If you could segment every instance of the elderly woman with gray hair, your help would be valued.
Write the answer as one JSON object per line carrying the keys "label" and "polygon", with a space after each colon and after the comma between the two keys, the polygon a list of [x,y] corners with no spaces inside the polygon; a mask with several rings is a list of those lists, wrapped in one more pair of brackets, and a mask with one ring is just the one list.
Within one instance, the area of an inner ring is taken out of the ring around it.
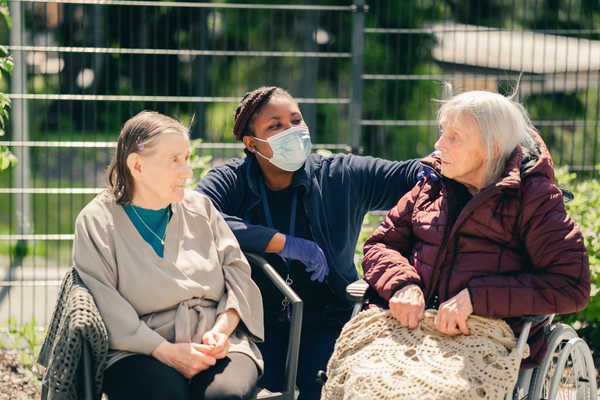
{"label": "elderly woman with gray hair", "polygon": [[[452,336],[471,334],[466,319],[471,315],[504,319],[518,336],[521,326],[518,316],[576,312],[587,305],[590,293],[590,278],[588,258],[579,229],[566,213],[561,190],[555,186],[552,159],[543,141],[533,128],[525,110],[520,104],[499,94],[485,91],[470,91],[455,96],[443,103],[438,113],[441,134],[435,145],[437,151],[421,161],[429,173],[390,210],[384,221],[365,243],[363,265],[366,280],[389,305],[390,313],[401,326],[411,329],[418,327],[427,309],[438,309],[433,323],[440,334]],[[530,357],[522,363],[522,368],[534,367],[543,357],[547,343],[540,324],[532,326],[529,338]]]}

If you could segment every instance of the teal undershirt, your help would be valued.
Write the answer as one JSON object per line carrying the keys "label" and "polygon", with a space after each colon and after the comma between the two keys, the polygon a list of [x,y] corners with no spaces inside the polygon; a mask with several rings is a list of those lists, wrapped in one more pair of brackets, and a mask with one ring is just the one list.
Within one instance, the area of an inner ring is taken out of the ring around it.
{"label": "teal undershirt", "polygon": [[[166,228],[172,214],[171,207],[170,205],[162,209],[156,210],[143,208],[131,205],[124,205],[123,207],[129,218],[140,234],[147,243],[150,244],[158,256],[162,258],[164,254],[164,246],[160,241],[148,228],[149,227],[154,233],[164,240]],[[147,228],[140,219],[141,217],[148,227]]]}

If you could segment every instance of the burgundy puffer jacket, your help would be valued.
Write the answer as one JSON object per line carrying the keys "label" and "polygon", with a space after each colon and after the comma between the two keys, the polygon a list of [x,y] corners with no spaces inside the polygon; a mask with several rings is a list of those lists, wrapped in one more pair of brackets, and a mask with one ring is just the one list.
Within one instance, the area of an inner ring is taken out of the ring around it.
{"label": "burgundy puffer jacket", "polygon": [[[587,253],[578,227],[566,214],[561,191],[553,184],[554,176],[552,160],[542,140],[536,135],[538,146],[534,149],[517,148],[509,160],[503,177],[471,198],[451,224],[449,208],[457,195],[455,182],[440,177],[440,158],[435,156],[424,159],[423,163],[437,172],[439,179],[425,178],[400,200],[364,245],[363,267],[365,278],[386,301],[399,289],[411,283],[421,286],[428,307],[435,306],[453,297],[464,288],[469,288],[475,315],[506,319],[517,336],[523,324],[515,316],[571,313],[582,309],[588,304],[590,293],[590,276]],[[537,365],[543,357],[547,343],[542,327],[539,323],[532,327],[529,338],[531,357],[521,365],[525,368]]]}

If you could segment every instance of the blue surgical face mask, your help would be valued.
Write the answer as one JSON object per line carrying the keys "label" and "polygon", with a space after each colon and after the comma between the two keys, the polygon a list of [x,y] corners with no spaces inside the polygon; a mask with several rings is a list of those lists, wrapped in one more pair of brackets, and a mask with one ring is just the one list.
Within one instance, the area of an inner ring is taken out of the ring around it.
{"label": "blue surgical face mask", "polygon": [[274,165],[285,171],[293,172],[301,168],[311,151],[312,146],[308,127],[304,126],[295,126],[281,132],[272,136],[266,140],[254,137],[257,140],[269,143],[273,153],[272,157],[268,158],[256,150],[255,153],[266,159]]}

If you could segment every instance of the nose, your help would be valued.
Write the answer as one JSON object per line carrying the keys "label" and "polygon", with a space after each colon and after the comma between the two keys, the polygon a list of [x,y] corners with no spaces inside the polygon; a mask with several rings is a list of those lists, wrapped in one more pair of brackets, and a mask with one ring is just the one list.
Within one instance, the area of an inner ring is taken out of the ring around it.
{"label": "nose", "polygon": [[185,179],[189,179],[193,177],[193,172],[192,168],[189,163],[186,163],[184,167],[183,168],[182,175]]}
{"label": "nose", "polygon": [[437,150],[442,151],[442,150],[445,146],[445,136],[442,134],[436,142],[435,141],[434,148]]}

